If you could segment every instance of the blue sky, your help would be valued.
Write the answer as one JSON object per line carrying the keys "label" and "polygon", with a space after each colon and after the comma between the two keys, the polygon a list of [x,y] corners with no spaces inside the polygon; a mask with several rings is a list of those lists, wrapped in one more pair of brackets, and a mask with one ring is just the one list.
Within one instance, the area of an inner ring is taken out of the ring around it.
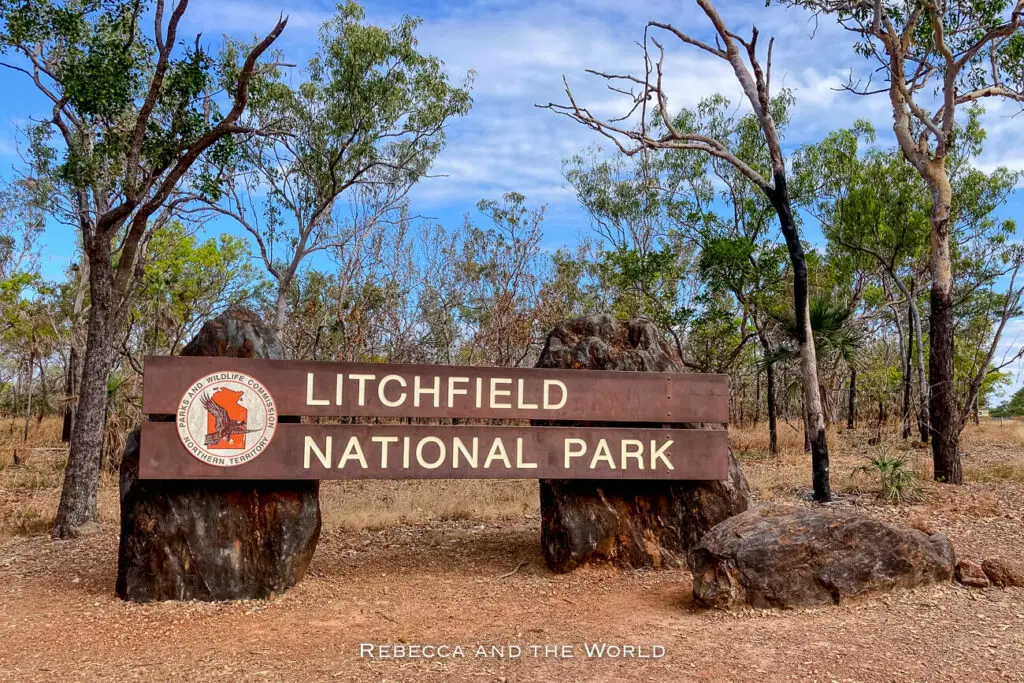
{"label": "blue sky", "polygon": [[[575,243],[589,225],[562,179],[561,160],[601,141],[594,132],[533,105],[564,101],[561,76],[566,75],[579,100],[599,112],[618,112],[623,102],[601,82],[584,74],[584,68],[636,73],[643,64],[638,46],[647,19],[665,20],[699,37],[709,37],[706,21],[693,2],[610,1],[518,2],[499,0],[436,2],[417,0],[410,2],[364,2],[370,21],[390,25],[406,13],[424,18],[418,34],[421,49],[442,59],[453,78],[461,80],[470,68],[475,71],[473,112],[449,126],[449,143],[433,170],[443,177],[424,180],[412,193],[414,212],[454,224],[482,198],[496,198],[508,191],[522,192],[532,204],[547,204],[546,247]],[[891,144],[891,118],[885,96],[861,97],[836,90],[853,67],[864,74],[870,65],[852,52],[852,36],[826,21],[816,25],[806,13],[765,6],[760,0],[716,2],[733,29],[744,35],[756,23],[765,42],[770,34],[776,37],[773,84],[793,89],[796,98],[795,117],[787,133],[788,146],[817,141],[827,132],[864,117],[878,129],[880,144]],[[207,45],[217,47],[223,34],[244,39],[269,30],[283,10],[290,22],[278,44],[292,62],[304,63],[316,41],[316,27],[333,12],[333,3],[310,0],[192,0],[183,35],[202,32]],[[739,101],[738,85],[725,63],[670,39],[666,43],[666,86],[671,106],[688,106],[717,91]],[[6,174],[17,162],[18,126],[44,105],[19,75],[0,69],[0,166]],[[1002,165],[1024,170],[1024,120],[1010,117],[1013,108],[989,104],[985,122],[990,136],[979,165],[987,170]],[[57,277],[72,255],[74,240],[63,228],[53,228],[46,234],[45,273]],[[1024,220],[1024,190],[1018,190],[1001,214]],[[1024,341],[1024,324],[1017,322],[1008,331],[1001,353]],[[809,225],[806,237],[813,242],[821,241],[817,230]],[[236,231],[231,225],[217,223],[212,229]]]}

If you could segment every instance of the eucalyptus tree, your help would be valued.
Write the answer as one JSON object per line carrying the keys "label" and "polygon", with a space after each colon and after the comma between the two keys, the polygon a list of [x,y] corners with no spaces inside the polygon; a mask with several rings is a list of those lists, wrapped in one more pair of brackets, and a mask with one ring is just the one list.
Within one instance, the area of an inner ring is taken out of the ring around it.
{"label": "eucalyptus tree", "polygon": [[134,299],[128,334],[132,339],[126,343],[123,350],[135,366],[141,367],[134,354],[163,355],[177,355],[186,341],[194,335],[202,324],[218,312],[234,304],[252,304],[253,294],[261,290],[259,273],[249,262],[248,245],[245,240],[226,233],[215,237],[200,239],[179,222],[175,220],[153,236],[148,245],[139,285],[133,295]]}
{"label": "eucalyptus tree", "polygon": [[[606,120],[593,114],[587,107],[579,103],[566,82],[567,104],[547,104],[548,108],[565,115],[612,140],[623,154],[633,155],[652,149],[688,150],[702,152],[730,163],[770,201],[775,211],[788,251],[794,278],[794,310],[799,329],[799,349],[806,431],[809,435],[812,454],[812,475],[815,501],[824,502],[831,500],[829,478],[828,447],[817,375],[817,363],[808,307],[809,299],[806,258],[789,188],[788,174],[771,88],[771,60],[773,41],[769,41],[764,66],[758,51],[759,33],[755,27],[747,40],[729,28],[710,0],[695,0],[715,32],[715,45],[708,44],[667,23],[649,21],[642,46],[644,57],[642,75],[590,72],[608,81],[613,90],[623,93],[633,102],[627,116]],[[664,78],[664,49],[654,33],[673,36],[681,42],[726,62],[742,88],[746,104],[750,106],[768,150],[768,166],[753,164],[739,156],[729,143],[707,132],[690,128],[670,112]]]}
{"label": "eucalyptus tree", "polygon": [[[690,190],[678,203],[674,198],[671,213],[700,249],[699,270],[709,290],[730,292],[749,319],[761,348],[761,361],[766,379],[766,401],[769,432],[769,453],[777,453],[776,369],[777,347],[774,321],[770,313],[784,297],[787,256],[786,248],[772,239],[771,228],[776,212],[768,198],[728,161],[712,156],[673,151],[665,155],[670,177],[687,177],[695,179],[685,184]],[[741,158],[766,166],[770,164],[769,153],[757,119],[751,115],[737,115],[727,98],[717,95],[700,102],[695,111],[679,114],[690,117],[691,125],[713,133],[716,139],[726,140]],[[776,123],[784,127],[792,101],[787,92],[774,101]],[[720,212],[714,210],[712,178],[721,188],[716,194],[726,207]],[[693,199],[702,195],[706,199],[698,205]]]}
{"label": "eucalyptus tree", "polygon": [[464,293],[458,317],[467,328],[467,341],[461,352],[461,361],[470,364],[484,364],[499,367],[518,367],[533,354],[539,352],[540,341],[547,330],[538,329],[535,312],[547,264],[540,258],[545,206],[530,207],[524,195],[510,191],[499,200],[481,200],[476,207],[489,221],[489,226],[481,227],[466,216],[463,239],[449,259],[456,270]]}
{"label": "eucalyptus tree", "polygon": [[918,402],[917,421],[920,440],[927,443],[930,435],[928,402],[930,393],[928,377],[924,367],[924,339],[918,287],[928,279],[921,266],[926,257],[929,226],[927,199],[924,185],[898,152],[870,149],[864,154],[861,143],[874,141],[874,130],[865,122],[858,122],[853,128],[832,132],[818,144],[802,148],[794,163],[808,188],[804,205],[819,220],[826,238],[840,251],[864,255],[873,261],[882,278],[900,293],[907,309],[909,342],[915,348],[918,385]]}
{"label": "eucalyptus tree", "polygon": [[931,281],[929,349],[930,409],[935,480],[958,484],[963,481],[959,442],[961,408],[957,404],[954,379],[954,286],[951,214],[955,199],[948,161],[956,140],[958,113],[980,101],[991,98],[1024,103],[1024,0],[780,0],[781,4],[808,8],[816,13],[834,15],[841,26],[853,34],[857,52],[874,61],[885,75],[881,86],[851,80],[848,89],[859,94],[886,94],[892,107],[894,133],[902,153],[927,184],[930,197],[930,269]]}
{"label": "eucalyptus tree", "polygon": [[[29,133],[33,171],[71,199],[65,214],[78,230],[89,269],[89,315],[80,394],[60,503],[52,533],[55,538],[73,536],[96,518],[96,503],[107,399],[107,380],[116,356],[116,341],[129,313],[130,292],[140,276],[142,252],[151,236],[185,200],[179,194],[198,158],[227,137],[249,130],[239,122],[249,97],[249,84],[261,58],[285,28],[283,17],[261,41],[235,54],[236,60],[219,64],[197,40],[185,43],[179,29],[189,1],[145,3],[141,0],[43,0],[36,2],[0,0],[0,65],[22,75],[48,105]],[[227,88],[221,97],[215,92],[221,83]]]}
{"label": "eucalyptus tree", "polygon": [[[388,29],[364,22],[364,10],[353,2],[347,2],[321,27],[319,46],[294,87],[289,83],[295,76],[284,70],[276,70],[255,89],[245,118],[252,130],[271,131],[271,135],[253,134],[228,154],[212,160],[206,176],[216,181],[208,199],[215,210],[235,218],[251,234],[265,268],[277,283],[273,327],[281,335],[287,319],[287,298],[298,272],[308,258],[319,252],[355,249],[384,221],[393,220],[410,188],[427,174],[446,140],[445,127],[452,118],[466,114],[472,103],[467,89],[451,85],[440,59],[417,52],[415,31],[421,20],[407,17]],[[347,214],[338,204],[345,197],[356,212]]]}
{"label": "eucalyptus tree", "polygon": [[[929,420],[928,399],[935,382],[924,374],[924,338],[918,286],[927,284],[929,273],[923,265],[927,259],[930,224],[929,192],[925,184],[899,151],[872,149],[859,155],[858,142],[872,133],[863,123],[857,129],[834,132],[820,145],[802,150],[796,161],[802,175],[816,178],[818,189],[809,207],[820,218],[826,237],[839,248],[869,256],[877,265],[884,280],[899,290],[907,306],[911,339],[916,348],[919,389],[918,422],[921,440],[927,442],[930,433],[938,434],[934,416]],[[1001,168],[985,174],[971,164],[981,153],[985,136],[978,111],[974,109],[956,129],[957,135],[945,161],[953,199],[949,210],[950,267],[955,283],[953,290],[954,360],[953,393],[957,408],[950,427],[958,436],[988,379],[1020,355],[994,362],[995,353],[1009,320],[1020,314],[1020,302],[1024,289],[1018,278],[1024,253],[1011,239],[1015,232],[1015,222],[996,218],[993,212],[1005,201],[1024,175]],[[1008,280],[1004,293],[994,290]]]}
{"label": "eucalyptus tree", "polygon": [[[606,309],[618,316],[648,318],[675,340],[681,361],[688,364],[681,338],[692,321],[695,287],[688,286],[695,261],[695,251],[692,241],[686,239],[684,222],[700,219],[714,196],[703,173],[671,174],[666,154],[647,149],[633,158],[618,154],[610,158],[601,158],[598,149],[574,156],[563,163],[564,175],[590,219],[595,239],[590,245],[586,268],[600,285]],[[678,218],[684,204],[688,210],[684,221]]]}

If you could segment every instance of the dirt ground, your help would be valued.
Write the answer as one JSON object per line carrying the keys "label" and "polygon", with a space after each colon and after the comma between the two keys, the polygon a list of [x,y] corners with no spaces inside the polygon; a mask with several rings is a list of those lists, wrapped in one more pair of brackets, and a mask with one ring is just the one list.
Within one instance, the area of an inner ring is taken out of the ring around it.
{"label": "dirt ground", "polygon": [[[19,467],[0,470],[0,513],[4,518],[0,543],[0,681],[154,680],[323,681],[588,681],[787,680],[848,681],[1024,680],[1024,589],[969,590],[952,584],[898,592],[813,610],[714,612],[697,609],[690,600],[690,575],[684,570],[622,572],[598,566],[561,576],[548,571],[540,554],[535,482],[508,482],[491,488],[456,482],[324,486],[325,528],[308,575],[294,590],[265,602],[128,604],[113,596],[117,546],[116,485],[106,480],[101,498],[102,531],[79,540],[54,542],[45,535],[47,503],[55,502],[53,451],[40,449]],[[973,483],[957,488],[926,484],[923,504],[895,507],[877,501],[875,481],[850,472],[868,451],[866,433],[832,435],[836,503],[928,530],[948,533],[959,557],[1024,557],[1024,427],[987,425],[965,435],[965,468]],[[733,430],[733,440],[758,498],[804,503],[809,466],[795,438],[785,437],[781,456],[767,458],[758,430]],[[361,655],[361,644],[380,646],[448,646],[449,657],[383,659]],[[632,657],[587,656],[588,644],[635,645]],[[927,477],[927,452],[898,445],[922,473]]]}

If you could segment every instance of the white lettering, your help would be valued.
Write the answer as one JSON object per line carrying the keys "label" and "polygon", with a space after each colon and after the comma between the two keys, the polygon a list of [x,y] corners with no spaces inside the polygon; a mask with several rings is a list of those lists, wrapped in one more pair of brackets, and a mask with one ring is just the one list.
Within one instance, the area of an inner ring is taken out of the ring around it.
{"label": "white lettering", "polygon": [[439,407],[440,385],[440,377],[437,376],[433,377],[434,382],[432,387],[428,388],[422,388],[420,383],[421,379],[418,375],[414,377],[414,407],[420,407],[420,398],[421,394],[432,394],[434,407]]}
{"label": "white lettering", "polygon": [[[426,469],[434,469],[440,466],[444,460],[446,455],[446,449],[444,444],[438,437],[428,436],[418,442],[416,449],[416,457],[419,464]],[[438,451],[437,461],[431,463],[425,460],[423,456],[423,451],[424,445],[430,443],[436,444]]]}
{"label": "white lettering", "polygon": [[651,442],[651,465],[649,468],[653,470],[657,468],[657,460],[660,460],[664,463],[668,470],[673,470],[675,469],[671,462],[667,458],[664,452],[666,450],[673,444],[673,440],[669,440],[661,446],[656,448],[657,441],[653,440]]}
{"label": "white lettering", "polygon": [[329,399],[317,399],[313,398],[314,373],[307,373],[307,384],[306,405],[329,405],[330,403]]}
{"label": "white lettering", "polygon": [[502,461],[507,469],[511,469],[512,466],[507,454],[504,444],[501,437],[497,437],[492,444],[491,449],[485,461],[484,466],[485,469],[490,468],[491,462],[494,460],[498,460]]}
{"label": "white lettering", "polygon": [[454,437],[453,442],[453,468],[458,468],[459,464],[459,454],[462,454],[468,466],[474,469],[478,468],[479,444],[479,437],[473,437],[472,442],[472,453],[468,450],[460,437]]}
{"label": "white lettering", "polygon": [[373,374],[351,374],[348,378],[359,381],[358,398],[358,406],[366,406],[365,395],[366,382],[374,380],[377,376]]}
{"label": "white lettering", "polygon": [[403,388],[407,387],[407,382],[403,377],[391,374],[382,378],[378,386],[378,397],[381,403],[387,407],[396,407],[402,405],[406,399],[406,392],[400,392],[398,399],[393,401],[388,399],[385,394],[385,388],[388,383],[393,382],[397,383]]}
{"label": "white lettering", "polygon": [[331,468],[332,437],[326,436],[326,452],[320,450],[312,436],[306,435],[304,442],[304,468],[309,470],[311,460],[310,456],[311,452],[319,459],[324,468]]}
{"label": "white lettering", "polygon": [[623,439],[621,442],[621,469],[628,469],[627,460],[633,457],[637,462],[637,467],[640,471],[644,469],[644,462],[643,458],[644,446],[642,441],[630,439]]}
{"label": "white lettering", "polygon": [[[543,385],[543,405],[545,410],[559,410],[567,403],[567,389],[564,383],[559,380],[545,379]],[[560,401],[557,405],[551,402],[550,391],[551,387],[558,387],[561,393],[561,397]]]}
{"label": "white lettering", "polygon": [[611,455],[607,441],[604,439],[600,439],[596,448],[590,465],[590,469],[595,469],[599,460],[607,463],[610,469],[616,469],[615,462]]}
{"label": "white lettering", "polygon": [[538,468],[538,464],[534,462],[525,462],[523,456],[523,439],[520,437],[516,439],[516,467],[522,469],[533,469]]}
{"label": "white lettering", "polygon": [[577,438],[566,438],[564,441],[564,469],[570,469],[570,458],[577,457],[581,457],[586,453],[587,445],[585,440]]}
{"label": "white lettering", "polygon": [[390,443],[397,443],[400,439],[395,436],[376,436],[371,438],[372,442],[381,444],[381,469],[387,468],[387,464],[388,448]]}
{"label": "white lettering", "polygon": [[525,379],[518,379],[518,386],[517,407],[520,409],[537,409],[539,406],[535,403],[524,403],[525,385]]}
{"label": "white lettering", "polygon": [[360,464],[361,468],[366,469],[368,465],[365,459],[359,439],[355,436],[351,436],[341,459],[337,467],[340,469],[344,468],[348,460],[357,460]]}
{"label": "white lettering", "polygon": [[511,403],[500,403],[496,400],[498,396],[510,396],[512,391],[497,389],[497,384],[512,384],[511,378],[491,378],[490,383],[490,408],[512,408]]}
{"label": "white lettering", "polygon": [[468,383],[470,378],[464,377],[449,377],[448,384],[448,395],[447,406],[450,408],[454,407],[454,397],[457,395],[468,395],[468,390],[464,389],[456,388],[455,385],[457,382],[462,383]]}

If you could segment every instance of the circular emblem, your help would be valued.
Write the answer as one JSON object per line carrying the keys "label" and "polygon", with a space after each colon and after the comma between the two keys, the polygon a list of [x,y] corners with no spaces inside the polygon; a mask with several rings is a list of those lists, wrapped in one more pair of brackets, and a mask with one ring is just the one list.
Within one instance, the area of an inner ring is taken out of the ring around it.
{"label": "circular emblem", "polygon": [[214,373],[199,379],[190,386],[180,401],[177,416],[177,430],[182,443],[193,456],[205,463],[220,467],[234,467],[253,460],[269,445],[275,431],[278,417],[275,402],[267,389],[256,379],[243,373],[230,371]]}

